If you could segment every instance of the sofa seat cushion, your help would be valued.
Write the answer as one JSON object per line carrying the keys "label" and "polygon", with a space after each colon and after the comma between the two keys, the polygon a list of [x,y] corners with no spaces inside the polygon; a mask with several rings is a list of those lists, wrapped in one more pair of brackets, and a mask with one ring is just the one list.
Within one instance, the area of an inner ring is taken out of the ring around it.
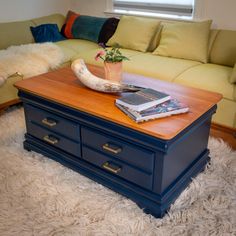
{"label": "sofa seat cushion", "polygon": [[64,44],[60,44],[61,41],[59,42],[54,43],[59,46],[63,52],[64,56],[64,62],[71,62],[71,60],[77,53],[77,52],[70,48],[66,47],[66,45]]}
{"label": "sofa seat cushion", "polygon": [[[123,69],[125,72],[143,75],[144,76],[151,77],[167,81],[171,81],[181,73],[189,68],[193,67],[193,66],[201,64],[200,62],[193,61],[181,59],[158,56],[154,55],[150,53],[145,53],[127,49],[120,49],[121,53],[125,56],[129,58],[129,60],[123,62]],[[96,61],[95,56],[99,50],[92,50],[76,55],[73,60],[80,58],[84,59],[86,63],[103,66],[103,61],[101,60]]]}
{"label": "sofa seat cushion", "polygon": [[76,56],[79,55],[83,52],[88,52],[95,49],[98,49],[99,47],[97,44],[86,40],[76,39],[69,39],[67,40],[56,42],[56,46],[57,45],[61,48],[64,53],[66,62],[71,62],[74,58],[78,58],[80,56]]}
{"label": "sofa seat cushion", "polygon": [[200,62],[192,61],[183,59],[171,58],[154,55],[150,53],[148,53],[142,54],[144,53],[133,56],[130,61],[125,62],[124,67],[125,70],[130,73],[140,74],[149,77],[157,78],[158,79],[168,81],[172,81],[180,74],[187,69],[195,66],[201,64]]}
{"label": "sofa seat cushion", "polygon": [[18,92],[18,90],[13,86],[15,82],[16,82],[23,79],[21,78],[23,77],[15,75],[17,76],[12,76],[12,77],[7,79],[4,84],[3,83],[1,87],[0,85],[0,95],[1,93],[0,100],[0,105],[2,104],[18,98],[17,94]]}
{"label": "sofa seat cushion", "polygon": [[213,115],[212,120],[213,122],[227,126],[236,128],[236,101],[234,101],[223,98],[217,105],[217,109],[216,114]]}
{"label": "sofa seat cushion", "polygon": [[234,100],[234,93],[235,87],[233,84],[229,83],[229,78],[232,72],[232,68],[230,67],[213,64],[202,64],[189,69],[184,72],[175,79],[174,82],[185,85],[198,88],[220,93],[222,94],[224,98],[231,100]]}
{"label": "sofa seat cushion", "polygon": [[[99,51],[103,50],[103,49],[99,47],[99,48],[82,52],[83,53],[79,53],[72,59],[74,60],[80,58],[84,59],[85,62],[89,64],[103,66],[103,62],[105,62],[101,59],[99,60],[95,60],[95,57]],[[124,65],[128,62],[128,63],[132,61],[134,56],[137,55],[142,54],[141,52],[127,49],[120,49],[121,54],[129,58],[130,61],[128,61],[123,62]],[[108,49],[109,51],[109,48]]]}
{"label": "sofa seat cushion", "polygon": [[65,47],[70,49],[74,51],[76,52],[74,53],[80,53],[84,51],[89,51],[94,49],[98,49],[99,47],[99,45],[93,42],[87,40],[77,39],[68,39],[63,41],[57,42],[56,43],[57,45],[61,47]]}

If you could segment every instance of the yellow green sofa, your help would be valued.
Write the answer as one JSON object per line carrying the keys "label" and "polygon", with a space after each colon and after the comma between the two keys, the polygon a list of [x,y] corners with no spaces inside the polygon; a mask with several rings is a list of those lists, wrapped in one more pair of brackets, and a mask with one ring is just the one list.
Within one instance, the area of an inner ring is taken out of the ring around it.
{"label": "yellow green sofa", "polygon": [[[149,50],[145,52],[124,48],[120,49],[125,56],[131,59],[124,62],[124,71],[135,73],[163,80],[203,89],[220,93],[223,95],[223,99],[218,105],[217,113],[213,116],[213,121],[218,124],[236,129],[236,82],[229,81],[236,61],[236,31],[222,30],[214,30],[210,31],[208,51],[208,58],[207,62],[201,62],[194,60],[185,59],[153,54],[156,46],[160,43],[161,31],[152,39],[156,41],[148,46]],[[0,30],[1,34],[0,43],[0,49],[5,49],[9,46],[14,45],[33,43],[34,41],[29,28],[31,26],[35,26],[46,23],[55,23],[61,28],[65,21],[65,16],[58,14],[48,16],[26,21],[5,23],[0,23]],[[96,61],[94,58],[97,52],[101,48],[95,43],[87,40],[75,39],[68,39],[56,43],[64,52],[66,60],[62,66],[70,65],[73,60],[77,58],[83,58],[86,62],[91,64],[102,65],[102,61]],[[20,76],[13,76],[6,81],[0,88],[0,108],[4,107],[17,99],[17,92],[13,85],[16,81],[22,79]],[[161,25],[172,24],[169,22],[161,22]]]}

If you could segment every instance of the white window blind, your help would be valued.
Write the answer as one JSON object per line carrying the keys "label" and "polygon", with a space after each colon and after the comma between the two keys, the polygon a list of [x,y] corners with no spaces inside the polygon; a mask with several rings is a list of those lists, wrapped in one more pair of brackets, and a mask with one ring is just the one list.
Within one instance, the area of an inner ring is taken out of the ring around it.
{"label": "white window blind", "polygon": [[194,0],[113,0],[113,7],[115,11],[138,12],[142,12],[157,13],[174,15],[187,16],[192,16],[193,10]]}

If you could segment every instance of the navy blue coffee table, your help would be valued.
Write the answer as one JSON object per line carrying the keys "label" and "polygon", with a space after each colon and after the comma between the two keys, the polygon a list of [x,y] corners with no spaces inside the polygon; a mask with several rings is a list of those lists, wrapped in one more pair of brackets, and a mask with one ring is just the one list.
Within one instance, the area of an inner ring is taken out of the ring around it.
{"label": "navy blue coffee table", "polygon": [[[162,217],[171,204],[189,183],[194,176],[203,170],[209,159],[209,152],[207,148],[212,115],[216,110],[216,104],[221,98],[221,94],[195,89],[131,74],[124,74],[124,82],[154,88],[167,93],[188,105],[190,109],[189,113],[178,115],[137,124],[115,107],[114,102],[119,95],[100,93],[84,87],[73,74],[70,68],[64,68],[59,70],[18,82],[14,85],[19,89],[19,94],[24,106],[27,131],[25,135],[24,148],[41,153],[129,198],[136,202],[146,212],[158,217]],[[90,70],[99,76],[103,76],[102,68],[90,66]]]}

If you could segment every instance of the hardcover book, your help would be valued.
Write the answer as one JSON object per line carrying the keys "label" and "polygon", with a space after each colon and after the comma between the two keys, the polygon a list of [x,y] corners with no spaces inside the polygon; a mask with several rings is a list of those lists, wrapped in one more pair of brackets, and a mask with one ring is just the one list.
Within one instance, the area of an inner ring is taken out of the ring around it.
{"label": "hardcover book", "polygon": [[175,99],[172,99],[163,103],[139,112],[133,110],[127,107],[123,106],[119,104],[116,104],[117,107],[132,119],[136,122],[141,122],[153,119],[165,117],[177,114],[189,112],[189,108],[184,104]]}
{"label": "hardcover book", "polygon": [[117,99],[116,100],[116,104],[118,104],[127,107],[131,109],[139,112],[146,109],[154,106],[164,102],[170,99],[171,98],[170,95],[164,93],[153,89],[147,88],[143,89],[141,89],[141,90],[131,94],[125,95]]}

